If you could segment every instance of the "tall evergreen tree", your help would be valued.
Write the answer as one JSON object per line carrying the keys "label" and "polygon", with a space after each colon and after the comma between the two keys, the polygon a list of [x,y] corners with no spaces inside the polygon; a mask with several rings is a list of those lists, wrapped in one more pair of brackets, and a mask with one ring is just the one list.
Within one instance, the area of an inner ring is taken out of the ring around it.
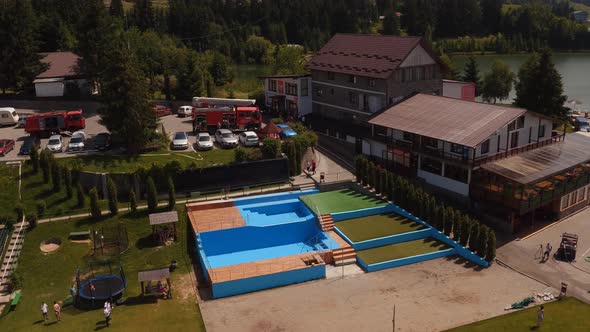
{"label": "tall evergreen tree", "polygon": [[467,63],[465,64],[463,78],[462,76],[463,81],[475,83],[475,93],[478,97],[481,93],[481,80],[478,65],[476,61],[474,56],[470,56]]}
{"label": "tall evergreen tree", "polygon": [[471,233],[471,230],[473,223],[470,217],[464,214],[464,218],[462,226],[462,231],[461,236],[459,240],[460,244],[464,246],[467,246],[468,240]]}
{"label": "tall evergreen tree", "polygon": [[31,145],[31,150],[29,155],[34,174],[37,174],[40,166],[39,154],[39,150],[36,144]]}
{"label": "tall evergreen tree", "polygon": [[132,214],[136,214],[137,210],[137,201],[136,197],[135,190],[132,188],[129,193],[129,207]]}
{"label": "tall evergreen tree", "polygon": [[154,213],[157,209],[158,204],[157,193],[156,187],[152,177],[148,177],[146,181],[147,200],[148,210],[149,213]]}
{"label": "tall evergreen tree", "polygon": [[77,207],[81,208],[84,207],[85,203],[85,196],[83,188],[80,182],[78,182],[77,187]]}
{"label": "tall evergreen tree", "polygon": [[396,13],[396,12],[392,10],[388,12],[387,13],[383,20],[383,34],[386,35],[399,35],[400,33],[400,25],[399,18]]}
{"label": "tall evergreen tree", "polygon": [[114,181],[109,177],[108,177],[107,181],[108,203],[109,209],[112,216],[116,215],[118,212],[118,193],[116,185]]}
{"label": "tall evergreen tree", "polygon": [[486,33],[491,34],[497,33],[499,31],[502,18],[502,8],[503,0],[480,0],[480,4],[482,9],[482,23],[483,29]]}
{"label": "tall evergreen tree", "polygon": [[496,256],[496,236],[494,231],[490,230],[488,235],[488,239],[486,251],[485,258],[488,262],[490,262],[494,260]]}
{"label": "tall evergreen tree", "polygon": [[515,105],[536,112],[561,120],[566,119],[567,109],[564,105],[568,97],[563,94],[563,86],[561,76],[555,68],[551,58],[551,53],[549,49],[544,49],[538,54],[533,54],[529,58],[521,67],[518,74],[518,81],[516,85],[516,94]]}
{"label": "tall evergreen tree", "polygon": [[67,198],[70,199],[73,197],[73,193],[72,180],[71,171],[68,167],[64,167],[64,184],[66,188],[66,190]]}
{"label": "tall evergreen tree", "polygon": [[485,257],[487,248],[487,243],[488,245],[490,231],[488,227],[484,225],[480,225],[480,229],[478,241],[478,245],[477,252],[479,256],[484,257]]}
{"label": "tall evergreen tree", "polygon": [[174,182],[172,177],[170,175],[168,178],[168,209],[172,211],[175,207],[176,203],[176,194]]}
{"label": "tall evergreen tree", "polygon": [[443,77],[446,79],[454,80],[458,78],[458,72],[456,66],[448,55],[443,53],[440,57],[439,57],[443,65]]}
{"label": "tall evergreen tree", "polygon": [[477,251],[479,247],[479,242],[480,234],[479,236],[480,230],[480,223],[475,220],[472,220],[472,223],[469,238],[469,249],[473,252],[477,252]]}
{"label": "tall evergreen tree", "polygon": [[90,208],[91,216],[96,220],[101,219],[99,218],[103,215],[102,214],[99,204],[98,193],[97,189],[94,187],[89,191],[90,201]]}
{"label": "tall evergreen tree", "polygon": [[123,18],[125,14],[123,5],[122,0],[111,0],[111,3],[109,7],[109,11],[110,15],[118,17]]}
{"label": "tall evergreen tree", "polygon": [[512,88],[512,84],[514,80],[514,74],[510,71],[510,67],[506,64],[499,60],[496,60],[492,65],[490,72],[485,75],[482,86],[482,96],[484,100],[496,103],[497,100],[502,100],[507,99]]}
{"label": "tall evergreen tree", "polygon": [[41,57],[38,53],[38,46],[39,46],[37,29],[38,19],[32,8],[31,0],[4,0],[1,6],[0,14],[0,88],[4,94],[8,88],[17,91],[21,91],[32,83],[33,79],[42,71],[47,67],[40,62]]}

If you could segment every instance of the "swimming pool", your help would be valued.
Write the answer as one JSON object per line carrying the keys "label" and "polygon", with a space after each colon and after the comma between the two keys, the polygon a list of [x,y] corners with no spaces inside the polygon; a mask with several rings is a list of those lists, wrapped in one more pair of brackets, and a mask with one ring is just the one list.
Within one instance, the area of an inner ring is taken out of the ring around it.
{"label": "swimming pool", "polygon": [[250,226],[268,226],[292,222],[300,222],[313,219],[315,216],[299,198],[290,198],[282,200],[265,203],[243,204],[236,204],[246,224]]}

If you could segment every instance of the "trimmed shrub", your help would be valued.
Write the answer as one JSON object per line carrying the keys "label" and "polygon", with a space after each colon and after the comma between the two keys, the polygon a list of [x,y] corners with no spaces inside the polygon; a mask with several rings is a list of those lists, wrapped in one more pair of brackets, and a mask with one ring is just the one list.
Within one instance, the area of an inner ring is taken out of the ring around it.
{"label": "trimmed shrub", "polygon": [[49,183],[50,177],[50,167],[48,157],[49,159],[48,154],[49,151],[45,149],[41,151],[39,159],[39,163],[42,173],[44,183]]}
{"label": "trimmed shrub", "polygon": [[148,209],[149,213],[153,213],[156,211],[158,203],[157,200],[157,192],[156,187],[152,178],[148,176],[146,180],[147,198]]}
{"label": "trimmed shrub", "polygon": [[244,148],[240,147],[236,147],[238,148],[234,149],[234,162],[237,163],[241,163],[246,161],[247,159],[247,152]]}
{"label": "trimmed shrub", "polygon": [[261,148],[264,158],[269,159],[277,158],[277,157],[281,152],[281,144],[279,140],[278,139],[270,138],[264,138],[262,141],[262,146]]}
{"label": "trimmed shrub", "polygon": [[46,210],[46,202],[43,200],[42,200],[36,203],[36,205],[37,213],[39,217],[42,217],[44,214]]}
{"label": "trimmed shrub", "polygon": [[129,193],[129,204],[130,210],[132,214],[136,214],[137,210],[137,203],[135,191],[134,189],[131,189]]}
{"label": "trimmed shrub", "polygon": [[64,183],[66,188],[67,198],[70,199],[73,197],[72,177],[70,169],[68,167],[64,167]]}
{"label": "trimmed shrub", "polygon": [[52,161],[51,166],[50,164],[52,183],[52,188],[53,192],[58,193],[61,189],[61,173],[59,165],[54,161]]}
{"label": "trimmed shrub", "polygon": [[33,212],[31,212],[26,214],[26,221],[29,223],[28,228],[29,231],[33,229],[37,226],[38,218],[37,214]]}
{"label": "trimmed shrub", "polygon": [[478,242],[479,245],[478,250],[478,255],[482,257],[485,257],[489,235],[489,231],[490,231],[488,227],[484,225],[480,225],[480,230]]}
{"label": "trimmed shrub", "polygon": [[77,206],[80,208],[84,207],[85,203],[85,197],[84,190],[81,184],[81,183],[78,182],[77,187]]}
{"label": "trimmed shrub", "polygon": [[364,162],[363,162],[365,158],[361,155],[357,155],[355,158],[355,174],[356,180],[359,184],[362,180],[362,178],[363,170]]}
{"label": "trimmed shrub", "polygon": [[471,251],[476,252],[478,252],[477,251],[479,247],[479,242],[480,234],[479,236],[480,230],[480,225],[478,221],[472,220],[472,223],[469,238],[469,247]]}
{"label": "trimmed shrub", "polygon": [[21,202],[18,202],[15,207],[14,210],[16,214],[16,220],[17,222],[21,222],[23,220],[24,214],[24,208]]}
{"label": "trimmed shrub", "polygon": [[169,210],[173,210],[174,209],[176,204],[175,187],[172,177],[169,177],[168,180],[168,208]]}
{"label": "trimmed shrub", "polygon": [[463,220],[464,222],[463,215],[459,213],[457,212],[459,211],[455,211],[455,220],[453,234],[453,239],[457,242],[459,242],[462,235],[463,225]]}
{"label": "trimmed shrub", "polygon": [[114,181],[109,177],[108,177],[107,181],[108,203],[110,212],[113,216],[117,214],[118,212],[118,194],[116,185]]}
{"label": "trimmed shrub", "polygon": [[38,173],[40,167],[39,152],[38,148],[37,148],[36,144],[33,144],[31,148],[31,150],[29,154],[30,159],[33,170],[33,173],[36,174]]}
{"label": "trimmed shrub", "polygon": [[464,246],[467,246],[469,235],[470,237],[471,230],[473,223],[473,222],[469,216],[465,215],[464,214],[463,219],[462,230],[460,240],[459,238],[459,243]]}
{"label": "trimmed shrub", "polygon": [[102,213],[99,204],[98,193],[97,189],[94,187],[89,191],[90,201],[90,212],[92,217],[97,220],[101,218]]}
{"label": "trimmed shrub", "polygon": [[496,238],[494,230],[490,230],[489,232],[486,251],[485,259],[489,262],[493,261],[495,259],[496,253]]}

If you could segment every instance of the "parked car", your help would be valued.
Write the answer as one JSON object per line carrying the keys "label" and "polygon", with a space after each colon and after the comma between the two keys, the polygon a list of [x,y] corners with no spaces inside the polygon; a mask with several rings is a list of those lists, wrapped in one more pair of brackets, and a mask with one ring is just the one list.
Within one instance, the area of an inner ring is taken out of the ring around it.
{"label": "parked car", "polygon": [[160,117],[172,114],[172,109],[163,105],[155,105],[153,108],[156,113],[156,116]]}
{"label": "parked car", "polygon": [[35,136],[28,136],[30,137],[26,137],[23,143],[20,148],[19,153],[19,155],[28,155],[32,149],[33,145],[39,148],[41,144],[39,138]]}
{"label": "parked car", "polygon": [[186,133],[184,132],[176,132],[173,138],[172,143],[172,149],[187,149],[189,146],[188,137]]}
{"label": "parked car", "polygon": [[258,146],[259,144],[259,139],[255,132],[249,131],[247,131],[240,134],[239,137],[240,142],[245,146]]}
{"label": "parked car", "polygon": [[576,130],[585,132],[589,132],[590,130],[590,124],[589,119],[588,119],[584,117],[577,117],[575,123]]}
{"label": "parked car", "polygon": [[85,133],[81,131],[77,131],[73,133],[71,138],[68,144],[68,150],[73,152],[74,151],[81,151],[85,149],[85,142],[86,136],[85,138]]}
{"label": "parked car", "polygon": [[197,136],[197,146],[199,150],[211,150],[213,147],[213,142],[211,136],[207,133],[199,133]]}
{"label": "parked car", "polygon": [[192,106],[180,106],[177,111],[178,117],[182,117],[191,116],[192,114]]}
{"label": "parked car", "polygon": [[61,136],[59,135],[53,135],[49,137],[49,140],[46,146],[46,148],[52,152],[62,152],[63,150],[63,140]]}
{"label": "parked car", "polygon": [[278,126],[281,130],[280,135],[282,138],[289,138],[297,135],[297,132],[296,132],[286,124],[277,124],[277,128]]}
{"label": "parked car", "polygon": [[227,129],[218,129],[215,134],[215,139],[216,141],[221,147],[226,148],[232,148],[237,146],[238,144],[238,139],[234,133]]}
{"label": "parked car", "polygon": [[15,141],[11,139],[0,139],[0,156],[4,156],[12,150],[13,150],[15,145]]}
{"label": "parked car", "polygon": [[104,151],[110,149],[111,143],[111,135],[108,133],[100,133],[95,136],[94,141],[94,148],[100,151]]}
{"label": "parked car", "polygon": [[17,114],[15,109],[11,107],[8,107],[4,108],[0,108],[0,126],[13,126],[17,124],[19,120],[19,115]]}

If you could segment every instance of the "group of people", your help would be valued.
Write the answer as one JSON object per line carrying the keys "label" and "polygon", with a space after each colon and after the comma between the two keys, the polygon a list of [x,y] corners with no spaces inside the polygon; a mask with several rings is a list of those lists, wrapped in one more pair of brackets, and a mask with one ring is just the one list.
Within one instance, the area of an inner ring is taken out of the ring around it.
{"label": "group of people", "polygon": [[[104,304],[104,308],[103,312],[105,318],[106,326],[110,326],[112,306],[111,303],[107,300]],[[44,323],[45,322],[46,324],[49,320],[48,313],[48,305],[44,302],[42,302],[41,307],[41,311]],[[56,318],[58,322],[61,321],[61,308],[60,304],[55,301],[53,307]]]}
{"label": "group of people", "polygon": [[316,173],[317,164],[315,160],[312,160],[311,163],[308,159],[306,162],[306,171],[311,174],[313,175],[317,174]]}

